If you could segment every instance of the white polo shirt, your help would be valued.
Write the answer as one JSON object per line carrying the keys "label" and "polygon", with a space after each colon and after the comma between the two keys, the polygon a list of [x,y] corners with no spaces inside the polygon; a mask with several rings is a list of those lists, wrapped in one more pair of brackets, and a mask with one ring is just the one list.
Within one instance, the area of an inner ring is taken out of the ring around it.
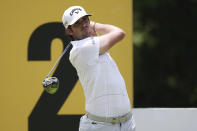
{"label": "white polo shirt", "polygon": [[73,48],[70,52],[70,56],[69,58],[72,64],[76,69],[81,83],[84,90],[85,98],[86,101],[85,106],[86,111],[94,115],[105,117],[115,117],[123,115],[131,111],[131,108],[129,98],[126,89],[124,80],[116,64],[108,52],[101,55],[99,55],[99,51],[100,43],[99,37],[89,37],[82,40],[76,41],[72,41]]}

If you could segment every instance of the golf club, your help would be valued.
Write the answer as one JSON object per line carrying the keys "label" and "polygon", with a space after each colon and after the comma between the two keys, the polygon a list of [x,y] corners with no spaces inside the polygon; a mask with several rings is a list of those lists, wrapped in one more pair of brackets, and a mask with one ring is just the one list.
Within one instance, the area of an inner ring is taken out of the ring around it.
{"label": "golf club", "polygon": [[68,49],[71,45],[71,43],[69,43],[64,50],[62,54],[58,59],[55,64],[50,71],[46,77],[43,81],[42,84],[47,93],[52,94],[56,93],[59,87],[59,81],[57,77],[49,77],[49,76],[56,66],[67,51]]}

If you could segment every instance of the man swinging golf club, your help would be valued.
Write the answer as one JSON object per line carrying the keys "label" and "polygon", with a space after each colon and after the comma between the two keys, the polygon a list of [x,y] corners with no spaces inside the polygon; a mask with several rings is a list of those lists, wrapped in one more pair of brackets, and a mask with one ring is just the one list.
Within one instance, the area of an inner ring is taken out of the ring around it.
{"label": "man swinging golf club", "polygon": [[[117,43],[125,37],[125,32],[121,29],[113,25],[97,23],[89,20],[90,14],[87,14],[85,10],[80,6],[74,6],[67,8],[64,13],[62,19],[66,33],[74,40],[70,43],[74,46],[70,52],[70,56],[69,58],[73,66],[76,68],[78,76],[84,90],[85,100],[86,100],[85,109],[87,113],[81,117],[79,131],[135,131],[135,125],[131,111],[131,107],[128,95],[126,89],[124,80],[118,69],[116,64],[110,55],[107,51]],[[103,34],[100,36],[96,36],[97,33]]]}

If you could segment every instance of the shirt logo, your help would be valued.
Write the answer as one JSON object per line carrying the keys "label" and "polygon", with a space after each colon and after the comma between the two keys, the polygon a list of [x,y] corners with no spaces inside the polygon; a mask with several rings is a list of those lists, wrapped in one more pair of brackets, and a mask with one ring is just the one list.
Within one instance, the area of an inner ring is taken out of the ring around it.
{"label": "shirt logo", "polygon": [[81,11],[83,10],[80,8],[77,8],[73,9],[70,13],[70,15],[71,17],[74,13],[78,14],[80,10]]}

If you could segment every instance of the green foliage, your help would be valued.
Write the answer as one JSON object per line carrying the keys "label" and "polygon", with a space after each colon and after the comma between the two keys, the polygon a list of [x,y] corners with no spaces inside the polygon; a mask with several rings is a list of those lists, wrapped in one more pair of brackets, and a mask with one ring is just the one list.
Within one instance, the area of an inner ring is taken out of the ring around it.
{"label": "green foliage", "polygon": [[134,106],[137,107],[197,107],[197,46],[197,38],[196,36],[197,32],[196,28],[197,8],[197,2],[194,0],[167,0],[163,1],[153,0],[134,0],[134,88],[135,93],[134,96]]}

